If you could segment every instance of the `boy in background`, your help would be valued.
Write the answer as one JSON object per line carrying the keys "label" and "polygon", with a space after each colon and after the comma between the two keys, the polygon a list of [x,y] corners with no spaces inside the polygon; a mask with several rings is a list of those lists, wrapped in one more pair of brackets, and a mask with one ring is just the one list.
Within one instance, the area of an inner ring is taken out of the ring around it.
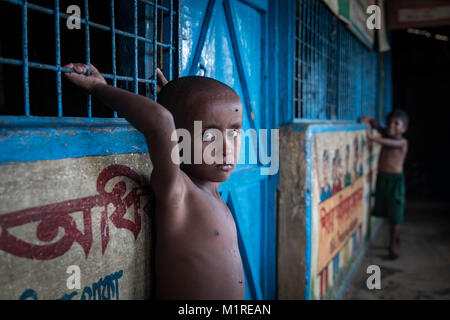
{"label": "boy in background", "polygon": [[[363,116],[359,121],[366,124],[368,140],[382,145],[379,157],[375,196],[375,204],[373,216],[387,218],[390,222],[390,233],[389,256],[392,260],[398,258],[398,254],[396,246],[399,241],[399,224],[404,220],[404,209],[405,189],[403,169],[404,162],[408,151],[408,142],[403,136],[407,129],[408,125],[408,115],[403,111],[398,109],[388,114],[386,128],[381,127],[373,117]],[[381,137],[373,137],[371,131],[372,126],[381,134]]]}

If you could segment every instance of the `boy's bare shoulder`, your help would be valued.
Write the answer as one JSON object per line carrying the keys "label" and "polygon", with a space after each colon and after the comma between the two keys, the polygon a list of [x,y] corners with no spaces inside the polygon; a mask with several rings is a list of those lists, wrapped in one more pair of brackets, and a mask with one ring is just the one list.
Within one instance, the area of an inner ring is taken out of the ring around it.
{"label": "boy's bare shoulder", "polygon": [[154,179],[154,172],[152,172],[151,179],[151,186],[154,193],[156,197],[158,202],[164,206],[176,207],[180,208],[199,192],[199,188],[192,180],[183,170],[179,170],[177,175],[176,182],[171,184],[169,187],[162,182],[158,179]]}
{"label": "boy's bare shoulder", "polygon": [[165,181],[160,178],[160,174],[157,169],[154,169],[151,175],[151,186],[153,191],[159,202],[167,203],[178,204],[184,200],[188,190],[192,188],[192,182],[188,175],[181,170],[177,170],[176,177],[173,182]]}

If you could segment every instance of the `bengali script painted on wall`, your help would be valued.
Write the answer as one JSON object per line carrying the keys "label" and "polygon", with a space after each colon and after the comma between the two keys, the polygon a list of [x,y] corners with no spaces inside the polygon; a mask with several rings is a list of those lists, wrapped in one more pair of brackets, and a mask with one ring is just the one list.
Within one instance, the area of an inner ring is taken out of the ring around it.
{"label": "bengali script painted on wall", "polygon": [[319,204],[319,217],[320,221],[319,228],[319,237],[318,274],[326,266],[356,230],[362,221],[363,217],[363,176],[349,186],[343,189]]}

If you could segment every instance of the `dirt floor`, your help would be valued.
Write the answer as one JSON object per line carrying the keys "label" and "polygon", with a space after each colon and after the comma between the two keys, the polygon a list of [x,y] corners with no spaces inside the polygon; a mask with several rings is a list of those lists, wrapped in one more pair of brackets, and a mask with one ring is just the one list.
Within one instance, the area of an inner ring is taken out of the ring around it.
{"label": "dirt floor", "polygon": [[[450,299],[450,206],[443,206],[419,204],[409,204],[405,211],[405,221],[401,224],[400,234],[399,259],[392,261],[388,259],[389,225],[384,223],[376,238],[370,247],[358,270],[355,274],[342,298],[346,300],[425,299]],[[366,273],[369,265],[379,265],[381,272],[381,290],[368,290],[366,283],[368,278],[371,274]]]}

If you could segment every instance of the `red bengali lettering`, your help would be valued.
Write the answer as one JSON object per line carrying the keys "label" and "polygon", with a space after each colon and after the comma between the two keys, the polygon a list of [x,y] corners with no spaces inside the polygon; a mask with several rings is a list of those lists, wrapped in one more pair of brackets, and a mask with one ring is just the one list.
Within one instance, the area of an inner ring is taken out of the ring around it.
{"label": "red bengali lettering", "polygon": [[[87,260],[93,241],[91,211],[95,207],[103,207],[101,215],[101,231],[102,255],[106,250],[109,240],[109,220],[117,229],[126,229],[133,233],[135,241],[141,229],[141,217],[139,213],[141,197],[148,194],[147,188],[142,185],[140,176],[130,168],[122,165],[112,165],[105,168],[99,175],[97,181],[97,195],[36,207],[0,215],[0,225],[1,229],[0,240],[0,249],[16,256],[32,259],[49,260],[61,256],[71,249],[75,241],[82,247]],[[43,242],[50,242],[57,237],[60,226],[64,231],[64,235],[58,242],[41,245],[32,244],[17,238],[10,233],[7,229],[28,224],[33,222],[39,222],[36,231],[36,238]],[[125,196],[127,190],[125,182],[119,181],[113,187],[111,193],[105,190],[106,183],[115,177],[125,177],[131,179],[136,186]],[[82,211],[84,232],[78,230],[74,220],[69,214]],[[134,221],[124,218],[128,208],[132,208]],[[113,204],[115,209],[108,219],[107,206]],[[148,203],[143,209],[147,214],[150,207]]]}

